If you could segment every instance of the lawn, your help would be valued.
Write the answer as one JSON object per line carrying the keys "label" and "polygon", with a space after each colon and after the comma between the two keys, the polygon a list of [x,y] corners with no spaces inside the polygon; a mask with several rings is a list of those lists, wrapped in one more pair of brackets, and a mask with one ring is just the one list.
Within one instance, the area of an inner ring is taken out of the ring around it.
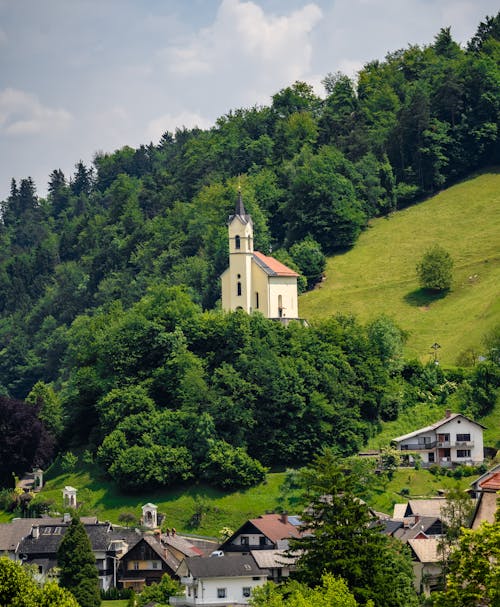
{"label": "lawn", "polygon": [[[264,483],[250,489],[228,493],[201,484],[146,492],[141,495],[122,494],[114,483],[103,478],[96,466],[82,462],[81,457],[75,471],[68,473],[61,470],[58,459],[47,472],[45,486],[37,499],[53,500],[53,509],[63,513],[62,492],[64,486],[69,485],[78,489],[77,500],[83,504],[81,514],[95,514],[99,519],[117,523],[121,512],[133,512],[139,520],[141,513],[141,506],[148,502],[153,502],[166,517],[166,524],[180,532],[205,535],[217,537],[222,527],[236,528],[249,518],[278,509],[285,503],[280,495],[280,488],[285,476],[284,472],[269,473]],[[201,524],[196,525],[191,524],[191,519],[198,510],[202,512]],[[289,497],[292,504],[295,497],[292,493]]]}
{"label": "lawn", "polygon": [[124,599],[122,600],[103,600],[101,604],[101,607],[127,607],[128,603],[128,599]]}
{"label": "lawn", "polygon": [[[466,489],[474,477],[465,477],[457,480],[457,479],[445,476],[435,476],[425,469],[416,470],[412,468],[399,468],[395,473],[393,478],[385,487],[381,485],[378,489],[367,501],[371,507],[378,511],[388,514],[392,514],[394,503],[404,503],[409,499],[430,498],[439,496],[441,492],[457,487],[464,490]],[[409,494],[401,495],[402,491],[408,490]]]}
{"label": "lawn", "polygon": [[[392,316],[408,334],[406,356],[429,360],[431,353],[430,346],[436,342],[440,344],[439,357],[443,364],[453,364],[459,354],[468,348],[479,348],[483,336],[500,321],[500,299],[497,294],[500,280],[500,171],[492,170],[456,185],[419,204],[395,213],[388,218],[373,220],[350,251],[328,258],[325,281],[317,289],[301,296],[299,303],[301,316],[309,320],[320,319],[336,313],[353,314],[365,322],[382,313]],[[415,268],[425,251],[436,242],[449,251],[454,261],[453,288],[444,296],[431,295],[419,288]]]}

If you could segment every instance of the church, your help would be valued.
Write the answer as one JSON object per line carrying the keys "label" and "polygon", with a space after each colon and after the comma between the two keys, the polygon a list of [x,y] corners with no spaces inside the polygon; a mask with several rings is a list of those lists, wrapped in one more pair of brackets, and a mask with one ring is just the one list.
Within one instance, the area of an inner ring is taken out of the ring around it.
{"label": "church", "polygon": [[238,195],[234,214],[230,216],[228,222],[229,244],[229,268],[221,275],[222,287],[222,307],[226,312],[241,309],[249,313],[256,311],[271,319],[298,319],[297,273],[274,258],[253,249],[253,225],[251,216],[246,213],[240,191]]}

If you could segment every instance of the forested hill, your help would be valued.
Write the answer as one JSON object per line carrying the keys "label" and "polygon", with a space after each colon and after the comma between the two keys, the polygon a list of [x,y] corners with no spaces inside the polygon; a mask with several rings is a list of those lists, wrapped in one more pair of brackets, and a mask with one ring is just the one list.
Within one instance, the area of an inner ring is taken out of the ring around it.
{"label": "forested hill", "polygon": [[[111,435],[101,452],[104,467],[121,460],[124,468],[113,473],[126,479],[128,462],[157,461],[153,447],[170,449],[164,460],[178,463],[178,479],[190,475],[194,469],[216,477],[222,461],[246,462],[246,449],[266,462],[302,460],[325,442],[334,442],[341,451],[354,452],[380,417],[397,415],[402,402],[387,361],[397,355],[401,335],[390,323],[372,331],[344,318],[309,331],[283,333],[262,319],[225,316],[214,311],[220,296],[219,276],[228,262],[226,219],[233,208],[240,179],[247,210],[254,220],[256,248],[274,255],[303,273],[309,286],[317,279],[321,255],[352,246],[371,218],[412,203],[482,167],[500,162],[499,123],[500,101],[500,13],[479,24],[476,34],[464,49],[454,42],[448,29],[441,30],[427,47],[410,46],[364,66],[356,82],[339,73],[325,76],[325,99],[317,97],[309,85],[298,82],[274,94],[270,106],[234,110],[218,119],[212,130],[186,129],[164,134],[159,144],[120,149],[112,154],[97,154],[91,167],[79,162],[73,175],[67,177],[57,168],[50,174],[47,199],[38,198],[31,178],[12,183],[10,195],[2,204],[0,235],[0,390],[9,397],[39,399],[46,408],[39,413],[55,436],[66,442],[71,435],[98,446]],[[188,449],[193,431],[200,433],[199,445],[212,434],[218,441],[204,445],[212,460],[203,461]],[[389,349],[379,341],[381,332],[393,336]],[[158,435],[147,435],[153,418]],[[290,432],[278,437],[277,430],[286,426]],[[129,425],[111,432],[120,420]]]}

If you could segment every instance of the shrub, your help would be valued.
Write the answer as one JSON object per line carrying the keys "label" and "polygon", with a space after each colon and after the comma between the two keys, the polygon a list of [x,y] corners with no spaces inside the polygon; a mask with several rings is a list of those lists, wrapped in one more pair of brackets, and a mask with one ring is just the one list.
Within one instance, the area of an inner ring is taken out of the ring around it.
{"label": "shrub", "polygon": [[452,281],[452,277],[453,261],[449,253],[444,249],[438,245],[434,245],[424,253],[422,259],[417,265],[416,269],[421,287],[436,291],[442,291],[447,290],[451,287]]}

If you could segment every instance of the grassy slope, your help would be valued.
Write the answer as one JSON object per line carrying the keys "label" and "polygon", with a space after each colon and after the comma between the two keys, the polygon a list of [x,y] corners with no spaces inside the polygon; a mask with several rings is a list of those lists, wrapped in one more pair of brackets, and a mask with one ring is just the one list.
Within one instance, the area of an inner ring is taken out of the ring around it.
{"label": "grassy slope", "polygon": [[[384,312],[394,318],[409,334],[406,355],[428,360],[431,346],[436,341],[441,345],[439,356],[442,363],[454,363],[458,354],[469,347],[478,347],[484,334],[500,321],[500,299],[497,294],[500,280],[500,171],[492,170],[450,188],[422,203],[398,212],[388,218],[374,220],[353,248],[347,252],[329,258],[326,271],[326,279],[319,288],[302,296],[299,303],[301,316],[311,320],[326,317],[337,312],[354,314],[364,322]],[[419,288],[414,268],[426,249],[437,242],[451,253],[455,263],[453,287],[446,297],[429,297]]]}

